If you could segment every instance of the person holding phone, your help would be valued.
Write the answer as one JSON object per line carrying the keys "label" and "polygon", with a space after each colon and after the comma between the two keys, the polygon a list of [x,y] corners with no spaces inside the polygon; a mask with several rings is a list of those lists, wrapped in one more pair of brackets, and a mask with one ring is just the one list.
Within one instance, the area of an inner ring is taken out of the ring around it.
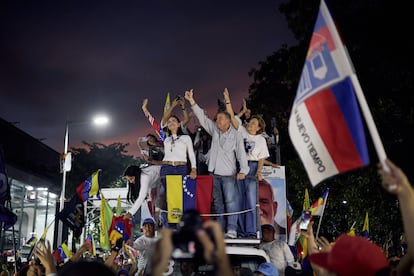
{"label": "person holding phone", "polygon": [[305,231],[309,230],[308,229],[308,226],[310,222],[312,217],[311,215],[311,211],[309,210],[304,210],[303,212],[302,210],[300,225],[300,230]]}
{"label": "person holding phone", "polygon": [[271,261],[276,267],[278,269],[279,275],[285,275],[285,269],[294,263],[294,257],[288,245],[285,241],[281,240],[275,240],[275,228],[270,224],[265,224],[261,226],[262,235],[262,239],[261,243],[259,247],[265,251],[268,255]]}

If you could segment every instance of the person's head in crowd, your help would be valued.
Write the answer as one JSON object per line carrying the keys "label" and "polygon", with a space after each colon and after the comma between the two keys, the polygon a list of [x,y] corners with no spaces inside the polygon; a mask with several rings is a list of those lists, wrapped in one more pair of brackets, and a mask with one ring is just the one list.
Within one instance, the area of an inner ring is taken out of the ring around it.
{"label": "person's head in crowd", "polygon": [[255,272],[255,275],[274,276],[278,276],[279,274],[279,273],[277,269],[273,263],[269,262],[263,262],[265,263],[261,263],[258,268]]}
{"label": "person's head in crowd", "polygon": [[358,275],[374,276],[375,275],[388,275],[390,268],[387,259],[384,254],[382,248],[365,238],[357,236],[353,236],[342,234],[336,241],[331,251],[327,252],[316,253],[309,256],[310,262],[329,271],[335,275],[345,276]]}
{"label": "person's head in crowd", "polygon": [[265,122],[261,116],[257,115],[253,115],[250,119],[247,125],[247,131],[252,135],[256,135],[260,134],[264,131],[266,126]]}
{"label": "person's head in crowd", "polygon": [[155,221],[151,218],[145,218],[142,224],[142,229],[144,236],[149,237],[154,237],[155,235]]}
{"label": "person's head in crowd", "polygon": [[182,275],[183,276],[189,276],[193,275],[194,271],[194,262],[192,261],[182,261],[180,264],[180,271]]}
{"label": "person's head in crowd", "polygon": [[177,116],[173,115],[171,115],[167,120],[167,135],[169,136],[173,134],[180,135],[184,134],[183,133],[181,128],[181,124],[180,120]]}
{"label": "person's head in crowd", "polygon": [[129,276],[129,274],[128,270],[122,269],[121,269],[117,272],[117,276]]}
{"label": "person's head in crowd", "polygon": [[230,128],[231,122],[231,118],[230,114],[226,111],[218,111],[215,117],[215,119],[216,125],[221,132],[225,132]]}
{"label": "person's head in crowd", "polygon": [[274,219],[276,215],[277,211],[278,204],[277,201],[274,201],[274,196],[272,187],[270,183],[263,179],[263,180],[259,181],[259,201],[260,213],[261,223],[262,225],[267,224],[275,225],[274,224]]}
{"label": "person's head in crowd", "polygon": [[104,264],[100,262],[92,261],[77,261],[79,262],[74,262],[65,264],[58,272],[57,276],[89,276],[93,275],[106,276],[114,276],[116,275],[109,267]]}
{"label": "person's head in crowd", "polygon": [[128,187],[127,200],[130,202],[135,202],[139,194],[140,188],[140,182],[141,170],[139,166],[133,165],[129,165],[124,172],[123,176],[128,182]]}
{"label": "person's head in crowd", "polygon": [[270,242],[274,240],[275,238],[275,229],[273,225],[271,224],[264,224],[261,226],[262,236],[262,241],[265,242]]}
{"label": "person's head in crowd", "polygon": [[247,267],[242,267],[239,265],[236,266],[234,265],[233,264],[232,268],[234,275],[235,276],[252,276],[254,275],[251,269]]}
{"label": "person's head in crowd", "polygon": [[147,144],[148,146],[152,146],[157,145],[157,140],[156,136],[150,133],[146,135],[147,140]]}
{"label": "person's head in crowd", "polygon": [[244,114],[245,120],[248,121],[250,120],[251,116],[251,109],[248,108],[248,110],[247,108]]}

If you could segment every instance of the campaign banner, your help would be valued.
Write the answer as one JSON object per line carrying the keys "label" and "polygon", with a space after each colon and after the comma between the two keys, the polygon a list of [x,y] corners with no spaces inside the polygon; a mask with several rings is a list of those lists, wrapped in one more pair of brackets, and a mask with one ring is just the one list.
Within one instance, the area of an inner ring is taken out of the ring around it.
{"label": "campaign banner", "polygon": [[286,211],[286,189],[285,166],[281,166],[278,168],[274,168],[270,166],[263,166],[262,174],[265,181],[259,181],[259,202],[261,218],[261,224],[272,224],[275,228],[281,239],[285,239],[286,237],[287,222]]}

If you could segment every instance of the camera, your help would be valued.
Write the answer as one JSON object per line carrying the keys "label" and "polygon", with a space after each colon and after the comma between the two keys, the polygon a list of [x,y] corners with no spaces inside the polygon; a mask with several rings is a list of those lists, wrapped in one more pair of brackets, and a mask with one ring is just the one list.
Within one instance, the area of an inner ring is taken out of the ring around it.
{"label": "camera", "polygon": [[184,99],[183,98],[181,95],[177,95],[176,98],[177,101],[180,100]]}
{"label": "camera", "polygon": [[[172,255],[173,258],[178,259],[190,259],[203,260],[203,248],[200,242],[197,237],[197,231],[202,228],[203,221],[198,211],[193,209],[192,209],[184,212],[184,213],[180,221],[177,225],[177,229],[172,236],[172,241],[174,249]],[[207,230],[206,231],[210,238],[214,241],[213,235]]]}

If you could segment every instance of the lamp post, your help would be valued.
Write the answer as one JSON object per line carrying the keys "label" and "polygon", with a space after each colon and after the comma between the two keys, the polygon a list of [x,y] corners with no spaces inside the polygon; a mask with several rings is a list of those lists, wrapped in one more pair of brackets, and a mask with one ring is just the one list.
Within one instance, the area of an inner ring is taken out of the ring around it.
{"label": "lamp post", "polygon": [[[59,210],[59,214],[64,208],[65,199],[66,177],[66,172],[69,171],[68,166],[71,167],[65,162],[71,162],[71,157],[68,158],[68,152],[69,130],[69,125],[75,123],[70,121],[66,121],[65,129],[64,146],[64,154],[63,159],[64,157],[62,168],[62,183],[60,201]],[[107,124],[110,120],[105,116],[102,115],[94,117],[93,121],[94,124],[99,126]],[[61,245],[63,241],[62,242],[63,232],[63,223],[59,218],[58,223],[57,242],[57,246]],[[89,121],[84,122],[74,122],[80,124],[85,123],[89,123]]]}

